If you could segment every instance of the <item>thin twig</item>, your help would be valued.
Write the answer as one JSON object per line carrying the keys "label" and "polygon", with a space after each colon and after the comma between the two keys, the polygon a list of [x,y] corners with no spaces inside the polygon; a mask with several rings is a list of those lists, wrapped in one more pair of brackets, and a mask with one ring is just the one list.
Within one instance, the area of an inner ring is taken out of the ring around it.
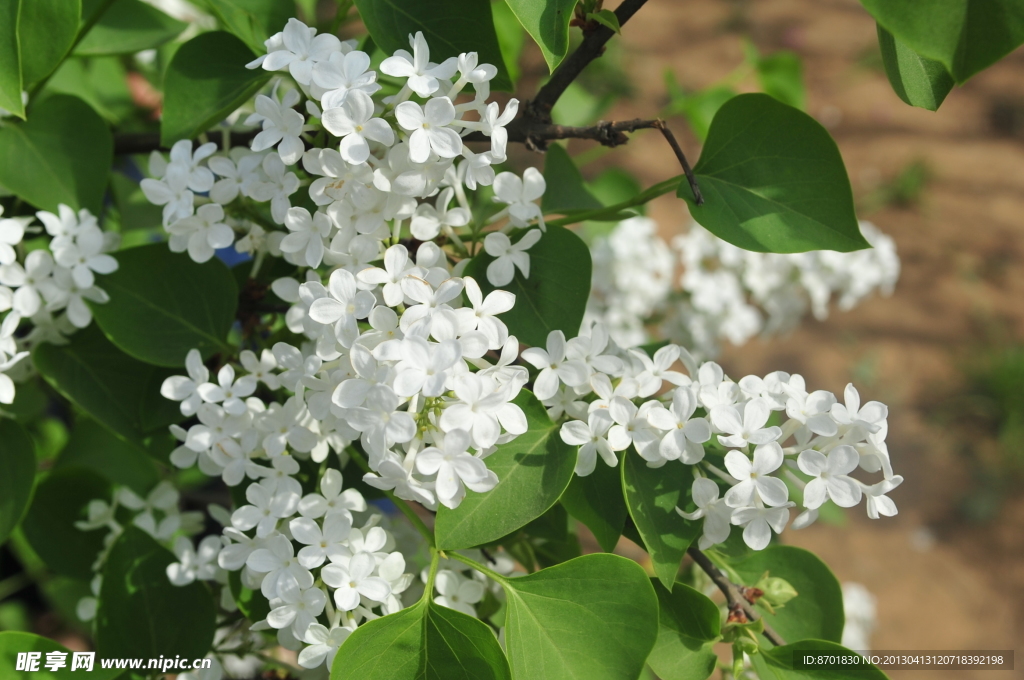
{"label": "thin twig", "polygon": [[[534,119],[545,122],[550,122],[550,113],[555,104],[569,86],[591,62],[602,54],[605,44],[616,34],[609,27],[598,25],[588,33],[575,51],[564,59],[549,79],[541,88],[534,99],[527,105],[524,119]],[[614,11],[621,27],[645,4],[646,0],[624,0]]]}
{"label": "thin twig", "polygon": [[654,127],[660,131],[673,150],[685,173],[697,206],[703,205],[704,200],[693,172],[683,152],[674,135],[662,119],[656,119]]}
{"label": "thin twig", "polygon": [[[145,132],[141,133],[119,133],[114,136],[114,155],[147,154],[153,151],[169,151],[169,147],[162,146],[159,132]],[[228,147],[243,146],[249,146],[252,141],[261,130],[258,128],[250,131],[227,131],[226,134],[220,130],[209,131],[206,135],[212,137],[224,134],[226,138],[226,143]],[[194,146],[202,143],[197,140],[193,142]]]}
{"label": "thin twig", "polygon": [[[752,605],[742,594],[739,587],[727,578],[725,574],[705,555],[698,548],[691,546],[687,552],[697,565],[709,576],[725,597],[730,613],[741,611],[748,621],[756,621],[762,618]],[[777,646],[782,646],[786,644],[785,640],[766,622],[762,621],[763,625],[763,634],[771,643]]]}

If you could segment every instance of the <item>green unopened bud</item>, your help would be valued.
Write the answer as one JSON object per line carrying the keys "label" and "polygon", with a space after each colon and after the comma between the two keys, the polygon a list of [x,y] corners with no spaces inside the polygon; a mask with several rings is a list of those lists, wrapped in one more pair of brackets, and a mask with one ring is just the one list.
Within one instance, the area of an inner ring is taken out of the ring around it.
{"label": "green unopened bud", "polygon": [[773,606],[781,607],[798,595],[798,593],[792,585],[787,581],[778,577],[768,577],[767,574],[759,582],[756,587],[763,591],[762,599]]}

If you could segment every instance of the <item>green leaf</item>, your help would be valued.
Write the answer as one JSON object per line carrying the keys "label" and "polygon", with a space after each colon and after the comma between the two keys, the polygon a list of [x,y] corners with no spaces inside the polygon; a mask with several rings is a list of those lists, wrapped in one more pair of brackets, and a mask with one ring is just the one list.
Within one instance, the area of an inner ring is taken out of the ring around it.
{"label": "green leaf", "polygon": [[894,35],[897,40],[922,56],[940,62],[958,83],[962,83],[1008,54],[1024,42],[1024,5],[1018,0],[861,0],[863,5],[879,24]]}
{"label": "green leaf", "polygon": [[617,16],[612,10],[606,9],[602,9],[596,12],[591,12],[586,15],[586,19],[594,21],[610,29],[616,33],[621,35],[621,26]]}
{"label": "green leaf", "polygon": [[21,61],[17,29],[21,0],[0,0],[0,107],[20,118],[25,119],[25,110],[22,98],[23,85]]}
{"label": "green leaf", "polygon": [[469,493],[456,510],[439,507],[435,526],[437,548],[444,550],[467,548],[495,541],[524,526],[546,512],[556,503],[571,479],[576,460],[576,449],[562,442],[556,423],[552,422],[544,407],[532,393],[523,389],[514,401],[525,413],[529,428],[527,432],[498,447],[496,451],[485,459],[486,465],[499,477],[499,484],[487,493]]}
{"label": "green leaf", "polygon": [[688,467],[671,463],[659,468],[650,468],[638,454],[629,449],[623,453],[622,470],[622,485],[628,510],[650,556],[655,573],[666,589],[672,589],[684,555],[687,549],[701,531],[701,523],[685,520],[674,510],[678,506],[685,508],[690,496],[690,489],[693,479]]}
{"label": "green leaf", "polygon": [[91,469],[115,484],[125,485],[143,497],[159,480],[159,476],[152,460],[143,449],[119,439],[109,430],[90,418],[81,417],[76,420],[69,440],[54,464],[54,469],[77,467]]}
{"label": "green leaf", "polygon": [[[533,346],[545,346],[548,333],[553,330],[562,330],[568,339],[574,337],[579,333],[591,286],[591,262],[589,248],[576,234],[562,227],[548,226],[546,233],[530,250],[530,276],[526,280],[517,268],[512,283],[502,287],[517,296],[515,307],[500,317],[520,342]],[[495,288],[487,279],[486,270],[493,258],[482,250],[471,262],[464,273],[478,280],[485,295]]]}
{"label": "green leaf", "polygon": [[[110,680],[125,672],[121,668],[104,669],[99,662],[95,661],[91,672],[86,672],[81,669],[71,671],[73,652],[51,639],[24,632],[0,631],[0,676],[6,680],[76,680],[84,675],[91,680]],[[38,670],[32,671],[16,670],[18,653],[40,652]],[[46,670],[46,655],[50,652],[66,653],[66,666],[56,671]]]}
{"label": "green leaf", "polygon": [[579,170],[562,145],[552,144],[545,153],[544,176],[546,187],[541,206],[544,213],[564,213],[571,210],[587,210],[605,207],[588,189]]}
{"label": "green leaf", "polygon": [[490,86],[495,90],[511,90],[512,84],[505,66],[495,30],[489,0],[356,0],[355,4],[364,23],[375,43],[389,56],[399,49],[410,51],[409,36],[421,30],[429,46],[431,62],[439,63],[465,52],[477,52],[481,63],[491,63],[499,71]]}
{"label": "green leaf", "polygon": [[569,23],[572,18],[576,0],[549,0],[541,3],[536,0],[506,0],[508,5],[540,48],[550,71],[553,72],[567,54],[569,43]]}
{"label": "green leaf", "polygon": [[755,585],[767,571],[770,576],[785,579],[799,594],[776,611],[774,616],[762,608],[761,612],[767,622],[785,639],[790,642],[805,639],[819,639],[837,642],[841,639],[844,621],[844,613],[841,587],[829,568],[811,552],[791,546],[773,546],[761,551],[754,552],[742,560],[730,561],[729,566],[736,572],[744,585]]}
{"label": "green leaf", "polygon": [[26,90],[52,73],[68,53],[77,35],[81,16],[81,0],[22,0],[18,24],[18,29],[23,83]]}
{"label": "green leaf", "polygon": [[878,23],[877,28],[879,44],[887,76],[895,93],[907,104],[933,111],[937,110],[954,85],[953,78],[941,63],[922,56],[898,40]]}
{"label": "green leaf", "polygon": [[[264,42],[270,36],[283,30],[289,18],[295,16],[295,6],[291,0],[206,0],[206,6],[218,19],[225,29],[237,36],[258,54],[262,54],[266,50]],[[315,18],[306,22],[311,26],[315,24]]]}
{"label": "green leaf", "polygon": [[29,434],[14,421],[3,419],[0,422],[0,442],[3,442],[3,452],[0,456],[0,545],[6,542],[7,538],[21,520],[31,497],[35,475],[36,463],[35,446]]}
{"label": "green leaf", "polygon": [[803,652],[818,654],[849,656],[855,654],[837,643],[821,640],[805,640],[769,649],[762,648],[761,652],[750,657],[760,680],[886,680],[886,675],[875,666],[858,664],[830,668],[824,667],[796,668],[795,659]]}
{"label": "green leaf", "polygon": [[93,577],[92,566],[99,552],[103,549],[106,530],[83,531],[74,526],[75,522],[86,519],[86,506],[94,499],[112,500],[111,484],[93,471],[77,468],[68,468],[51,472],[37,485],[31,505],[22,522],[22,528],[26,539],[38,556],[53,572],[81,579],[89,579]]}
{"label": "green leaf", "polygon": [[137,0],[115,0],[108,8],[75,49],[75,54],[90,56],[128,54],[157,47],[169,41],[181,33],[189,25],[171,17],[152,6]]}
{"label": "green leaf", "polygon": [[710,676],[716,667],[717,657],[712,646],[720,637],[721,614],[717,605],[700,592],[682,583],[676,583],[671,592],[655,582],[655,589],[659,602],[659,632],[657,641],[647,662],[662,680],[704,680]]}
{"label": "green leaf", "polygon": [[161,127],[161,145],[168,146],[181,139],[191,139],[220,122],[246,101],[273,75],[262,69],[249,69],[244,66],[255,58],[255,54],[238,38],[226,32],[216,31],[199,35],[181,46],[174,55],[165,73],[163,112]]}
{"label": "green leaf", "polygon": [[602,549],[607,552],[613,551],[621,534],[628,511],[623,497],[619,470],[599,462],[593,473],[584,477],[574,476],[561,498],[561,503],[571,515],[589,528],[593,533]]}
{"label": "green leaf", "polygon": [[519,680],[561,680],[565,678],[585,678],[589,680],[615,680],[638,677],[657,638],[658,603],[650,579],[638,564],[619,556],[601,553],[583,556],[529,575],[501,581],[507,597],[506,628],[506,648],[514,679]]}
{"label": "green leaf", "polygon": [[164,242],[118,251],[118,271],[97,277],[97,284],[110,295],[109,303],[91,305],[96,322],[112,342],[129,355],[148,363],[168,367],[182,367],[188,352],[196,347],[204,359],[226,347],[225,338],[233,323],[238,302],[238,289],[230,269],[217,258],[199,265],[186,254],[171,253]]}
{"label": "green leaf", "polygon": [[759,252],[793,253],[821,249],[845,252],[870,247],[860,232],[854,209],[850,183],[837,146],[826,130],[810,116],[765,94],[750,93],[736,96],[724,104],[716,114],[694,173],[705,199],[704,206],[696,207],[687,181],[681,182],[676,195],[688,201],[694,219],[717,236],[743,249]]}
{"label": "green leaf", "polygon": [[127,85],[127,72],[120,57],[98,57],[94,58],[68,58],[51,77],[47,83],[45,92],[62,93],[76,96],[84,101],[111,124],[116,124],[136,113],[136,108]]}
{"label": "green leaf", "polygon": [[0,184],[19,197],[40,209],[56,212],[58,204],[64,203],[76,209],[86,208],[97,215],[101,213],[103,196],[106,187],[113,154],[112,136],[104,120],[87,104],[77,97],[60,94],[47,97],[31,107],[30,120],[5,125],[0,131]]}
{"label": "green leaf", "polygon": [[142,363],[123,353],[104,336],[97,326],[93,325],[74,334],[66,345],[39,344],[33,354],[33,362],[41,374],[54,388],[120,437],[134,444],[143,445],[147,435],[183,419],[176,403],[162,397],[159,390],[163,380],[174,372]]}
{"label": "green leaf", "polygon": [[113,545],[104,567],[96,620],[96,656],[106,658],[136,656],[154,658],[162,656],[202,658],[211,648],[215,631],[216,609],[211,593],[202,582],[197,581],[185,586],[176,586],[169,581],[166,570],[168,565],[177,561],[174,555],[139,528],[129,525]]}
{"label": "green leaf", "polygon": [[796,53],[789,51],[779,51],[764,57],[759,58],[756,63],[757,76],[762,90],[782,102],[802,110],[806,108],[806,94],[802,76],[802,64],[800,58]]}
{"label": "green leaf", "polygon": [[491,4],[496,34],[506,68],[513,86],[518,82],[521,72],[519,61],[525,42],[525,32],[513,13],[504,0],[493,0]]}
{"label": "green leaf", "polygon": [[413,606],[396,613],[362,624],[341,646],[332,666],[330,680],[507,680],[511,678],[508,662],[491,629],[479,620],[443,606],[422,600]]}

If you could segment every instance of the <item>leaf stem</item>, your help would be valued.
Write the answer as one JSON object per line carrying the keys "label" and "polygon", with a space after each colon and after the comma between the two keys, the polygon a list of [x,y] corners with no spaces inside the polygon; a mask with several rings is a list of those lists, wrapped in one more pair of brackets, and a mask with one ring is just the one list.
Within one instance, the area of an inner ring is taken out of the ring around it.
{"label": "leaf stem", "polygon": [[486,566],[474,560],[456,552],[446,553],[446,556],[461,562],[477,570],[503,585],[509,579]]}
{"label": "leaf stem", "polygon": [[[403,499],[398,498],[395,494],[387,490],[382,490],[386,497],[393,502],[398,509],[406,516],[417,530],[424,538],[432,550],[436,548],[433,532],[431,530],[413,509],[409,503]],[[354,446],[349,446],[349,454],[356,463],[364,472],[368,473],[372,472],[363,454]]]}
{"label": "leaf stem", "polygon": [[33,578],[25,571],[19,573],[0,581],[0,601],[16,593],[31,583]]}
{"label": "leaf stem", "polygon": [[589,220],[613,217],[624,210],[646,203],[677,188],[681,180],[685,179],[685,175],[677,175],[652,186],[634,197],[613,205],[597,209],[582,211],[575,211],[563,217],[545,221],[547,226],[563,226]]}

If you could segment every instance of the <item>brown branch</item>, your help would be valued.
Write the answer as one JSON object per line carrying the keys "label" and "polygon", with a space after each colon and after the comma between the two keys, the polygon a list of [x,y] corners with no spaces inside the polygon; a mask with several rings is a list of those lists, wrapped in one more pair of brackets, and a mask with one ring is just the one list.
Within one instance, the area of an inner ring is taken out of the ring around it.
{"label": "brown branch", "polygon": [[[119,133],[114,136],[114,155],[147,154],[153,151],[169,151],[169,147],[163,146],[160,140],[160,134],[156,132],[146,132],[142,133]],[[247,131],[227,131],[228,147],[241,146],[248,146],[256,135],[260,132],[260,128]],[[226,131],[220,130],[212,130],[205,133],[210,140],[220,145]],[[199,141],[193,141],[194,145],[198,145]]]}
{"label": "brown branch", "polygon": [[[728,579],[724,573],[705,555],[697,548],[692,546],[686,551],[697,565],[709,576],[725,597],[731,618],[741,613],[746,621],[756,621],[762,618],[751,603],[743,594],[738,586]],[[762,621],[763,625],[763,634],[773,645],[782,646],[786,644],[785,640],[766,622]]]}
{"label": "brown branch", "polygon": [[[549,123],[551,110],[560,97],[572,82],[577,78],[587,65],[602,54],[605,44],[614,36],[614,30],[599,24],[586,34],[582,42],[574,52],[565,58],[531,102],[527,103],[524,119],[534,119]],[[645,4],[646,0],[625,0],[614,10],[621,27]]]}

